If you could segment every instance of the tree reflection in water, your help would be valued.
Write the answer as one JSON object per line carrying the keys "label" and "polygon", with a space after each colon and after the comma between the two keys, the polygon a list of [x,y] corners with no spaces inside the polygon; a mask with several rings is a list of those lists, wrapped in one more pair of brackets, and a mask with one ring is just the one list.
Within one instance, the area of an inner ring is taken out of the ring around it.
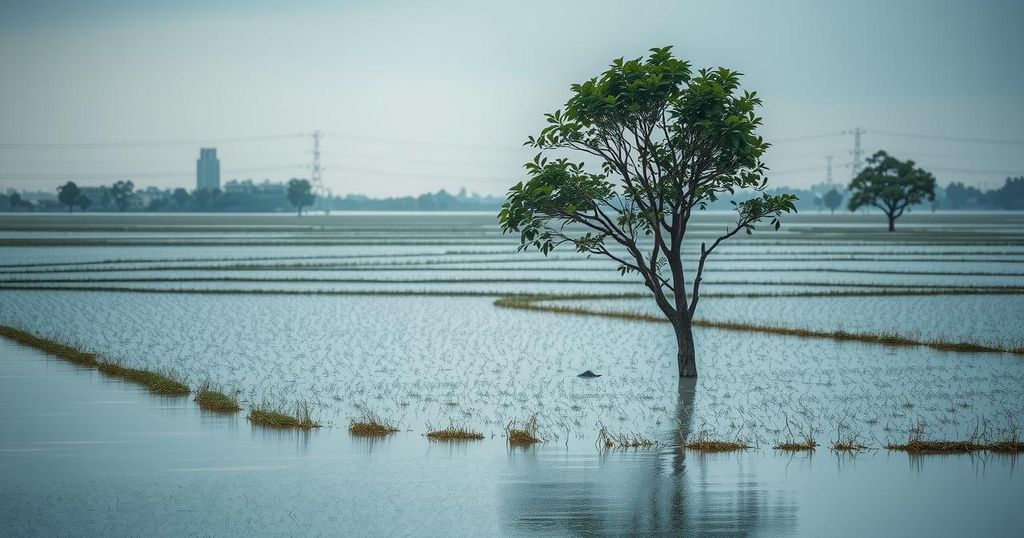
{"label": "tree reflection in water", "polygon": [[704,534],[786,534],[794,532],[796,525],[795,495],[788,491],[770,490],[757,480],[755,465],[744,464],[746,454],[722,454],[698,455],[680,448],[693,429],[692,412],[699,385],[696,379],[682,379],[678,387],[677,424],[658,439],[661,444],[651,450],[619,450],[572,453],[550,446],[511,450],[508,470],[499,487],[499,516],[505,529],[511,532],[563,532],[593,534],[699,533]]}

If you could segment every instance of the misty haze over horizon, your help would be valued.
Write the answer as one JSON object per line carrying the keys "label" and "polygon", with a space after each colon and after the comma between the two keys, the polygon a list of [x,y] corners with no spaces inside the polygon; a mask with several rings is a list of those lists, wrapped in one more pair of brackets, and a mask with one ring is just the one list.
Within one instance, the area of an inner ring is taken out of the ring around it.
{"label": "misty haze over horizon", "polygon": [[52,190],[68,179],[85,186],[131,178],[139,186],[195,188],[195,163],[200,147],[217,147],[223,180],[308,177],[314,129],[323,131],[324,185],[336,194],[356,193],[379,197],[465,189],[485,195],[500,195],[522,177],[521,164],[533,155],[520,142],[543,127],[543,114],[561,107],[570,85],[598,74],[615,56],[643,56],[650,47],[668,45],[696,68],[724,66],[744,72],[743,86],[764,98],[762,135],[773,145],[766,158],[772,186],[806,187],[826,180],[826,155],[834,156],[833,179],[839,184],[849,182],[853,137],[842,132],[862,126],[865,157],[879,149],[916,161],[935,175],[940,186],[956,180],[984,188],[998,187],[1007,176],[1024,176],[1024,109],[1018,102],[1024,78],[1018,23],[1024,14],[1021,4],[1002,2],[863,3],[826,5],[809,2],[756,3],[568,2],[552,6],[537,2],[492,3],[306,2],[300,6],[271,2],[181,2],[164,6],[116,1],[0,3],[0,189]]}

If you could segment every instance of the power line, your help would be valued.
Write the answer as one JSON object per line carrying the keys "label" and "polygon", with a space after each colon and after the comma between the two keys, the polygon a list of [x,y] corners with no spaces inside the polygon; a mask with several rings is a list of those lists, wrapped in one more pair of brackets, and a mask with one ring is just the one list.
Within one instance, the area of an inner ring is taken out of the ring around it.
{"label": "power line", "polygon": [[443,147],[453,149],[478,150],[501,151],[508,151],[523,152],[521,146],[517,145],[492,145],[452,142],[440,141],[436,139],[421,139],[385,138],[358,136],[346,134],[328,134],[322,135],[327,138],[336,138],[375,144],[388,144]]}
{"label": "power line", "polygon": [[69,143],[0,143],[0,150],[66,150],[89,149],[112,149],[184,146],[194,145],[198,146],[233,143],[283,140],[304,137],[303,133],[290,135],[274,135],[239,137],[214,139],[173,140],[157,141],[129,142],[125,141],[117,142]]}
{"label": "power line", "polygon": [[971,143],[990,144],[1024,144],[1024,140],[1008,139],[972,138],[962,137],[954,137],[907,133],[877,130],[871,130],[872,133],[889,136],[930,140]]}

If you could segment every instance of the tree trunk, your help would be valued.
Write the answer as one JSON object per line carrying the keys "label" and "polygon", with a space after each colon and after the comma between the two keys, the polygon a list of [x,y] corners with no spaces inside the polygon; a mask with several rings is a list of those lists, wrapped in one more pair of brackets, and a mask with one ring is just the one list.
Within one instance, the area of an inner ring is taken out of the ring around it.
{"label": "tree trunk", "polygon": [[300,205],[297,210],[297,216],[300,217],[302,216],[302,206]]}
{"label": "tree trunk", "polygon": [[677,340],[678,349],[677,356],[678,371],[680,377],[691,378],[697,377],[697,367],[695,359],[695,350],[690,320],[686,319],[681,319],[674,324]]}
{"label": "tree trunk", "polygon": [[888,231],[893,233],[895,229],[894,225],[895,221],[895,217],[894,217],[890,215],[888,218]]}

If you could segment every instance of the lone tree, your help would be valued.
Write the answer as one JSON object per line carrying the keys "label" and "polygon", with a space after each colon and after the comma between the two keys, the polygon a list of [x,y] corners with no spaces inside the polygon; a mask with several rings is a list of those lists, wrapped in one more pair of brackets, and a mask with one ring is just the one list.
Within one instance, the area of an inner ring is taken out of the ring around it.
{"label": "lone tree", "polygon": [[129,180],[125,181],[118,181],[113,184],[110,189],[110,193],[120,212],[124,212],[130,201],[134,191],[134,183]]}
{"label": "lone tree", "polygon": [[824,195],[823,199],[825,206],[830,209],[830,214],[834,214],[834,211],[839,208],[843,199],[843,195],[834,187]]}
{"label": "lone tree", "polygon": [[916,168],[913,160],[901,161],[883,151],[878,151],[867,160],[868,166],[855,177],[850,184],[851,197],[848,203],[849,211],[854,211],[863,206],[873,206],[882,210],[887,215],[889,232],[893,232],[896,219],[900,217],[908,206],[927,200],[934,201],[935,179],[932,174],[920,168]]}
{"label": "lone tree", "polygon": [[68,206],[68,213],[73,212],[74,205],[78,205],[81,194],[79,187],[72,181],[68,181],[67,183],[57,188],[58,192],[58,200],[60,203]]}
{"label": "lone tree", "polygon": [[[781,213],[795,212],[795,196],[765,194],[767,169],[760,160],[768,146],[756,132],[762,121],[754,112],[761,102],[754,92],[740,91],[738,72],[723,68],[691,72],[690,63],[673,57],[670,47],[652,49],[647,59],[614,60],[607,71],[595,78],[571,86],[572,95],[563,109],[546,115],[548,125],[524,144],[541,150],[531,162],[525,164],[528,178],[512,187],[498,217],[505,233],[519,232],[522,250],[532,247],[545,254],[561,244],[571,244],[581,253],[598,254],[616,261],[622,274],[638,272],[676,334],[679,376],[694,377],[698,374],[692,330],[706,258],[724,241],[742,231],[751,234],[755,224],[767,218],[777,230]],[[683,243],[691,217],[724,193],[733,194],[738,189],[754,190],[752,199],[734,204],[738,219],[710,242],[700,242],[699,258],[683,264]],[[575,151],[600,164],[599,172],[588,171],[587,165],[562,158],[550,160],[543,155],[546,150]],[[684,266],[695,275],[689,290]]]}
{"label": "lone tree", "polygon": [[308,180],[302,179],[296,179],[292,178],[287,185],[287,198],[290,203],[297,208],[297,213],[301,218],[302,212],[304,206],[312,205],[315,200],[315,196],[312,192],[312,187]]}

